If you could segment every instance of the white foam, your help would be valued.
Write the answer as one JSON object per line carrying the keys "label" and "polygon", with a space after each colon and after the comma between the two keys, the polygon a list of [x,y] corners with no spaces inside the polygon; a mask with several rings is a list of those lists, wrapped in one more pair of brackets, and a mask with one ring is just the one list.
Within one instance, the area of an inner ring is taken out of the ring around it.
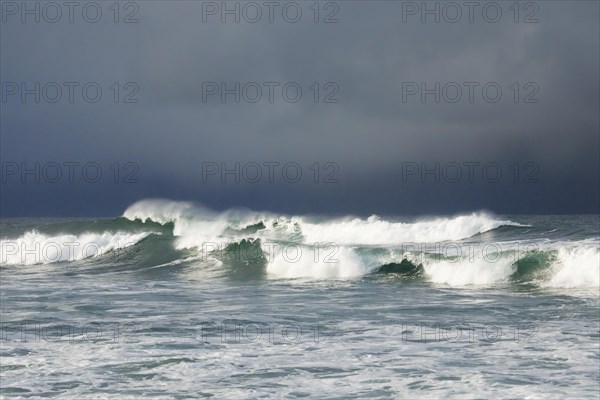
{"label": "white foam", "polygon": [[171,222],[174,224],[173,235],[177,237],[175,244],[176,249],[180,249],[197,247],[202,248],[204,244],[209,243],[217,242],[228,225],[227,219],[225,217],[196,204],[188,202],[179,202],[157,199],[141,200],[133,204],[124,212],[123,217],[132,220],[138,219],[143,221],[150,220],[163,224]]}
{"label": "white foam", "polygon": [[496,262],[491,262],[482,258],[470,260],[471,259],[444,260],[426,265],[424,267],[428,280],[434,283],[445,284],[452,286],[483,285],[490,285],[508,281],[510,275],[514,273],[515,269],[509,260],[503,259]]}
{"label": "white foam", "polygon": [[[316,221],[306,217],[278,215],[254,212],[247,210],[229,210],[222,213],[216,213],[194,203],[163,200],[143,200],[132,205],[124,212],[124,217],[131,219],[152,220],[159,223],[174,222],[175,248],[201,248],[232,239],[231,235],[224,235],[228,228],[240,229],[263,221],[267,227],[251,235],[262,239],[293,240],[301,239],[301,243],[295,242],[305,251],[300,259],[292,261],[281,253],[273,254],[267,269],[272,276],[287,278],[340,278],[357,276],[368,273],[374,268],[372,260],[358,256],[351,246],[395,246],[413,243],[432,243],[459,240],[506,225],[524,226],[511,221],[500,220],[486,213],[477,213],[453,217],[445,217],[409,222],[397,222],[384,220],[374,215],[368,219],[352,218],[328,219]],[[423,260],[426,276],[431,282],[455,286],[476,285],[489,285],[508,281],[511,274],[515,273],[514,257],[504,253],[499,261],[486,257],[459,257],[454,260]],[[551,279],[540,284],[553,287],[599,287],[600,265],[597,245],[584,241],[567,244],[539,242],[545,249],[559,251]],[[339,247],[336,257],[339,262],[329,262],[321,258],[315,261],[310,247],[317,243],[333,243]]]}
{"label": "white foam", "polygon": [[173,231],[173,235],[177,237],[175,244],[175,248],[180,249],[193,248],[195,247],[202,248],[210,244],[222,242],[222,234],[228,225],[226,220],[220,219],[212,220],[193,220],[181,219],[176,221]]}
{"label": "white foam", "polygon": [[[549,251],[556,252],[556,257],[550,267],[549,274],[537,281],[540,286],[558,288],[595,288],[600,287],[600,253],[596,243],[585,240],[576,242],[538,243],[543,251]],[[511,275],[516,272],[515,261],[515,253],[509,252],[504,252],[498,259],[495,254],[483,256],[480,252],[474,257],[462,257],[454,260],[424,261],[424,268],[429,281],[454,286],[479,285],[490,285],[509,281]]]}
{"label": "white foam", "polygon": [[62,234],[64,235],[49,236],[33,230],[16,239],[6,239],[0,240],[0,264],[21,265],[46,264],[65,261],[73,261],[104,254],[110,251],[131,246],[148,236],[151,232],[133,233],[119,232],[85,233],[78,235]]}
{"label": "white foam", "polygon": [[554,274],[550,280],[541,284],[547,287],[570,288],[583,288],[590,287],[595,288],[600,287],[600,253],[598,247],[586,246],[563,246],[558,249],[557,260],[553,268]]}
{"label": "white foam", "polygon": [[272,277],[281,278],[298,278],[329,279],[350,278],[364,275],[369,272],[368,268],[364,265],[359,256],[351,248],[327,249],[316,254],[314,248],[311,248],[295,246],[286,250],[282,249],[277,250],[269,254],[269,251],[273,248],[263,249],[268,255],[269,262],[267,266],[267,271]]}
{"label": "white foam", "polygon": [[149,199],[136,202],[127,208],[122,217],[132,220],[138,219],[145,222],[148,219],[163,224],[170,222],[174,222],[181,219],[181,218],[213,214],[208,210],[194,203],[188,202],[179,202],[160,199]]}
{"label": "white foam", "polygon": [[202,241],[218,239],[228,226],[237,229],[263,221],[267,229],[256,233],[257,237],[274,238],[283,235],[290,237],[301,234],[305,244],[331,242],[341,245],[355,246],[362,245],[398,245],[409,242],[434,242],[463,239],[505,225],[522,226],[511,221],[499,220],[485,213],[475,213],[468,215],[430,219],[413,222],[399,222],[387,221],[375,216],[366,219],[354,218],[331,219],[320,221],[314,221],[309,218],[298,216],[288,216],[254,212],[229,210],[222,213],[216,213],[194,203],[163,200],[144,200],[134,204],[127,209],[123,216],[129,219],[151,220],[161,223],[171,222],[175,223],[174,234],[181,237],[177,246],[184,247],[201,246]]}
{"label": "white foam", "polygon": [[410,223],[393,222],[382,220],[378,216],[373,216],[365,220],[359,218],[334,220],[317,223],[302,222],[302,232],[308,242],[334,242],[341,245],[398,245],[410,242],[434,242],[463,239],[505,225],[520,225],[513,222],[498,220],[484,213],[474,213],[470,215],[460,216],[449,218],[438,218]]}

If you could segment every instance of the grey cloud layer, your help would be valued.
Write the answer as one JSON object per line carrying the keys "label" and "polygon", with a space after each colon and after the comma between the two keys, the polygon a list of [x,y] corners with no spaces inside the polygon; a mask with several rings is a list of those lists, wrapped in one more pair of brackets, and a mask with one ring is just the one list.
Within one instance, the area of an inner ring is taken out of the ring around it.
{"label": "grey cloud layer", "polygon": [[[98,23],[20,24],[10,20],[2,24],[2,81],[62,81],[135,82],[140,86],[139,104],[36,104],[12,102],[2,103],[2,160],[133,160],[139,163],[147,186],[106,207],[115,207],[144,195],[177,196],[228,205],[258,205],[268,197],[281,196],[292,209],[327,211],[318,195],[326,196],[333,211],[346,199],[354,198],[347,211],[360,212],[360,208],[383,212],[428,212],[450,212],[468,207],[533,212],[519,206],[521,197],[537,202],[561,189],[584,192],[595,197],[572,210],[564,204],[580,204],[556,193],[556,203],[548,211],[589,211],[598,197],[599,22],[597,2],[540,2],[539,24],[515,24],[507,15],[499,22],[421,23],[416,19],[402,23],[401,2],[340,2],[339,24],[314,24],[307,16],[298,23],[220,23],[215,17],[203,24],[200,2],[140,2],[139,24]],[[256,187],[198,184],[202,161],[270,161],[338,162],[345,180],[338,188],[302,187],[306,198],[286,197],[289,187],[262,186],[263,196],[255,194]],[[496,192],[496,188],[429,185],[401,186],[395,181],[403,161],[431,162],[495,161],[506,165],[517,160],[538,162],[544,179],[535,190],[516,186]],[[237,104],[202,101],[202,82],[294,81],[306,88],[314,82],[335,82],[340,88],[338,104],[313,104],[306,90],[300,103],[292,104],[281,101]],[[421,103],[414,98],[402,103],[402,82],[498,82],[504,89],[502,102]],[[535,82],[540,88],[538,104],[514,104],[508,87],[514,82]],[[17,215],[23,187],[14,184],[4,211]],[[437,192],[455,202],[437,209],[434,199]],[[118,197],[119,188],[105,188]],[[416,193],[407,200],[406,191]]]}

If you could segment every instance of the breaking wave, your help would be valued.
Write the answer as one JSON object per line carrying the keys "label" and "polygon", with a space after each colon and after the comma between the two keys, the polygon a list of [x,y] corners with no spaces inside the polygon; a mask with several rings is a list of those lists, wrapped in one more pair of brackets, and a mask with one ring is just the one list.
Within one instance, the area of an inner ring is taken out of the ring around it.
{"label": "breaking wave", "polygon": [[134,245],[149,235],[150,232],[135,233],[119,232],[87,233],[77,235],[65,234],[51,236],[32,230],[13,240],[6,239],[0,240],[0,263],[10,265],[24,265],[45,264],[80,260],[105,254],[112,251],[129,247]]}
{"label": "breaking wave", "polygon": [[[479,285],[531,284],[543,288],[600,288],[600,240],[594,230],[578,238],[567,232],[557,239],[557,229],[545,226],[536,227],[483,213],[412,220],[392,220],[373,216],[365,219],[353,217],[331,218],[285,215],[239,209],[216,212],[193,203],[162,200],[144,200],[131,205],[120,218],[116,219],[60,222],[25,228],[0,239],[0,263],[8,265],[30,265],[85,260],[131,246],[138,250],[133,264],[140,268],[177,266],[201,269],[211,268],[222,275],[243,279],[397,279],[402,282],[416,281],[456,287]],[[462,246],[471,246],[467,253],[451,251]],[[488,238],[496,242],[485,250]]]}
{"label": "breaking wave", "polygon": [[356,246],[360,245],[375,246],[399,245],[408,242],[434,242],[463,239],[504,226],[513,226],[522,227],[523,225],[510,221],[497,219],[485,213],[481,213],[452,217],[435,218],[410,222],[400,222],[384,220],[375,215],[367,219],[354,218],[322,219],[299,216],[276,215],[269,213],[259,213],[246,210],[231,210],[221,213],[216,213],[191,203],[156,200],[144,200],[131,205],[122,216],[131,220],[151,221],[163,223],[170,222],[174,223],[173,234],[178,237],[178,247],[185,248],[200,246],[206,241],[216,241],[225,237],[233,237],[245,231],[246,227],[260,224],[261,228],[252,233],[258,237],[273,239],[301,240],[305,243],[331,242],[341,245]]}

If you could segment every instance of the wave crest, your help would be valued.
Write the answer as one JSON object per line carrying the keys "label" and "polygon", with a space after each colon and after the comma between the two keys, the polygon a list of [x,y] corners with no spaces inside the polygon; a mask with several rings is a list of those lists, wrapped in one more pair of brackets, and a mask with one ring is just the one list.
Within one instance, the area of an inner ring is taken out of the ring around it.
{"label": "wave crest", "polygon": [[75,261],[101,255],[111,251],[128,247],[134,245],[149,235],[150,232],[133,233],[121,232],[86,233],[78,235],[65,234],[52,236],[43,234],[33,229],[16,239],[0,239],[0,263],[10,265],[23,265],[46,264],[68,261]]}
{"label": "wave crest", "polygon": [[288,240],[299,240],[306,244],[330,242],[347,246],[381,246],[398,245],[409,242],[437,242],[463,239],[504,226],[524,226],[511,221],[498,219],[486,213],[475,213],[468,215],[438,218],[409,222],[398,222],[385,220],[375,216],[365,219],[348,217],[344,218],[315,220],[308,217],[279,215],[249,211],[230,210],[220,213],[214,212],[193,203],[162,200],[144,200],[131,205],[122,216],[131,220],[150,220],[161,223],[173,222],[174,226],[173,234],[179,238],[177,242],[178,248],[200,247],[203,242],[217,240],[223,237],[230,237],[249,232],[245,228],[259,224],[262,228],[251,231],[255,237]]}

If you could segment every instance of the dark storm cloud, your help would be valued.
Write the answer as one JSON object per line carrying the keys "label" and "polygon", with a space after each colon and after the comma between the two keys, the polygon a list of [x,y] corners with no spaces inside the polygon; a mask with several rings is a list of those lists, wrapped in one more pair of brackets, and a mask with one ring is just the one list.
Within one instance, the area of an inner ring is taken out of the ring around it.
{"label": "dark storm cloud", "polygon": [[[498,2],[504,14],[498,23],[486,22],[478,12],[471,23],[464,14],[459,23],[421,23],[418,15],[402,20],[403,2],[339,1],[338,24],[313,23],[310,2],[299,2],[304,13],[299,23],[288,23],[276,14],[275,22],[245,23],[221,23],[216,15],[203,22],[201,2],[138,2],[137,24],[114,23],[106,2],[101,22],[20,23],[18,16],[7,16],[1,27],[1,82],[97,82],[103,89],[103,100],[93,105],[81,99],[53,104],[15,101],[12,97],[2,104],[2,144],[0,152],[3,162],[98,162],[105,176],[98,184],[84,181],[49,183],[21,182],[12,175],[2,183],[2,215],[55,214],[117,214],[131,202],[148,196],[198,200],[218,208],[239,205],[293,212],[412,213],[444,213],[486,208],[498,212],[597,212],[599,170],[599,27],[597,2],[537,2],[536,23],[522,23],[529,10],[522,9],[515,24],[509,2]],[[202,183],[202,163],[299,162],[305,175],[294,185],[279,177],[273,183],[221,182],[217,176]],[[238,82],[297,82],[303,89],[303,97],[297,104],[284,101],[278,89],[273,104],[263,99],[257,103],[221,103],[216,95],[203,102],[203,83]],[[455,183],[401,176],[406,163],[457,163],[472,162],[500,164],[504,178],[495,184],[480,177]],[[466,100],[466,88],[460,101],[434,103],[431,95],[424,104],[417,95],[402,99],[406,83],[479,82],[473,103]],[[339,184],[314,184],[309,165],[334,161],[339,167]],[[140,88],[135,104],[112,103],[111,84],[133,82]],[[330,81],[339,87],[338,103],[313,103],[309,87],[316,81],[321,87]],[[113,183],[111,165],[130,161],[139,166],[138,183]],[[538,165],[537,182],[513,182],[513,163]],[[492,81],[503,89],[501,100],[495,104],[482,99],[481,87]],[[510,86],[518,82],[520,101],[515,104]],[[535,90],[536,103],[523,103],[523,97]]]}

